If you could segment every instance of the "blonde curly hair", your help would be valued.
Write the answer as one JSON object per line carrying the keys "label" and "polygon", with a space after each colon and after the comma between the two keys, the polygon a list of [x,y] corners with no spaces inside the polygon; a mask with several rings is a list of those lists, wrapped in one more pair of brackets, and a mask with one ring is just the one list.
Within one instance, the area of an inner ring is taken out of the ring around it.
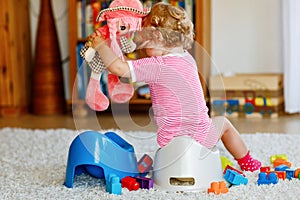
{"label": "blonde curly hair", "polygon": [[164,3],[160,2],[155,4],[152,8],[150,13],[143,19],[142,24],[143,29],[138,36],[136,40],[137,43],[142,42],[141,46],[148,47],[147,44],[159,44],[166,48],[173,48],[181,46],[185,49],[191,48],[194,40],[194,34],[193,29],[194,27],[192,21],[188,17],[184,9],[180,7],[176,7],[169,4]]}

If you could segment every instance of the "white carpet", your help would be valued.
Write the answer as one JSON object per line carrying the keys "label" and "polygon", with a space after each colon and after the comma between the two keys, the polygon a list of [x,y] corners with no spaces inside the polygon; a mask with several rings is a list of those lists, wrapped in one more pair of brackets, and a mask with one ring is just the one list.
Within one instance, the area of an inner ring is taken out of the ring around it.
{"label": "white carpet", "polygon": [[[70,189],[63,185],[65,175],[67,156],[70,143],[78,133],[75,131],[63,129],[51,130],[36,130],[4,128],[0,130],[0,199],[11,199],[15,200],[22,199],[77,199],[81,200],[86,199],[127,199],[125,200],[134,199],[138,200],[145,199],[225,199],[295,199],[300,198],[300,180],[296,179],[290,180],[280,180],[278,184],[274,185],[256,185],[257,173],[245,173],[250,182],[245,186],[232,186],[227,194],[218,195],[208,194],[204,192],[192,193],[178,193],[159,191],[155,189],[147,190],[141,190],[130,192],[124,188],[121,196],[106,194],[103,180],[96,179],[86,175],[76,177],[74,184],[74,188]],[[261,160],[263,164],[269,166],[269,155],[286,153],[294,168],[300,168],[300,146],[299,148],[300,135],[258,133],[256,134],[241,134],[251,151],[253,156]],[[156,147],[154,138],[150,136],[148,145],[142,144],[134,144],[136,152],[151,151],[155,150]],[[222,145],[219,145],[222,154],[232,159],[224,149]],[[139,133],[133,132],[130,134],[138,134],[142,135],[153,136],[155,133]]]}

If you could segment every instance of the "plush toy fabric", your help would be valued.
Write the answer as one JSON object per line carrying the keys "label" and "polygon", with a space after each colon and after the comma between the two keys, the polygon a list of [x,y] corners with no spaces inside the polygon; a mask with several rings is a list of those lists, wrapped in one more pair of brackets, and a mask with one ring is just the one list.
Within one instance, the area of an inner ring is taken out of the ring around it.
{"label": "plush toy fabric", "polygon": [[[136,46],[132,40],[132,32],[141,29],[142,17],[147,15],[150,11],[144,8],[139,0],[113,0],[108,8],[100,11],[97,17],[97,21],[100,22],[107,21],[106,25],[98,29],[104,38],[110,40],[110,46],[114,53],[124,61],[123,53],[129,53],[134,51]],[[101,77],[100,73],[106,69],[97,52],[90,51],[86,45],[81,51],[81,55],[88,63],[92,70],[92,74],[87,89],[86,98],[86,102],[91,109],[98,111],[106,110],[109,105],[109,102],[106,96],[102,93],[99,82]],[[108,92],[110,97],[113,102],[124,103],[130,100],[134,92],[134,88],[129,84],[121,82],[117,76],[109,73],[108,76]],[[125,35],[124,33],[120,34],[118,29],[121,23],[127,28]]]}

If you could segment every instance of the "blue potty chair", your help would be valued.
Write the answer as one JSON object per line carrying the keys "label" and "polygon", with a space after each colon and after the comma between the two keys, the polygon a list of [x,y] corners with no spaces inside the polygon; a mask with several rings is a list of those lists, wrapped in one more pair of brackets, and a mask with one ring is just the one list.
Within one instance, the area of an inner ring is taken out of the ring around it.
{"label": "blue potty chair", "polygon": [[137,162],[136,157],[133,146],[128,143],[114,132],[108,132],[104,134],[94,131],[86,131],[77,136],[73,141],[70,146],[67,164],[65,182],[65,186],[69,188],[73,188],[74,177],[83,173],[86,173],[97,178],[105,178],[106,182],[108,180],[109,174],[115,174],[121,179],[127,176],[136,176],[140,175],[137,168]]}

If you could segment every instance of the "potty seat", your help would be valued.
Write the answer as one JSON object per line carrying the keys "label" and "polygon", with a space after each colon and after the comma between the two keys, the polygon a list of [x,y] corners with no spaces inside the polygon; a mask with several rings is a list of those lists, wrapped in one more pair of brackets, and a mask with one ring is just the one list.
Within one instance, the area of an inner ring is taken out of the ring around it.
{"label": "potty seat", "polygon": [[225,180],[223,179],[222,166],[219,151],[217,148],[213,148],[212,150],[208,149],[197,142],[192,138],[188,136],[180,136],[171,140],[171,142],[162,148],[157,150],[154,161],[153,173],[154,187],[162,190],[177,191],[201,191],[206,190],[210,187],[210,183]]}
{"label": "potty seat", "polygon": [[94,131],[85,131],[78,135],[73,141],[70,146],[67,164],[65,182],[64,184],[69,188],[73,188],[74,176],[79,174],[85,173],[97,178],[103,178],[107,181],[111,173],[117,176],[121,179],[127,176],[145,176],[145,174],[140,174],[137,167],[138,166],[133,146],[125,141],[125,140],[113,132],[108,132],[104,134]]}

